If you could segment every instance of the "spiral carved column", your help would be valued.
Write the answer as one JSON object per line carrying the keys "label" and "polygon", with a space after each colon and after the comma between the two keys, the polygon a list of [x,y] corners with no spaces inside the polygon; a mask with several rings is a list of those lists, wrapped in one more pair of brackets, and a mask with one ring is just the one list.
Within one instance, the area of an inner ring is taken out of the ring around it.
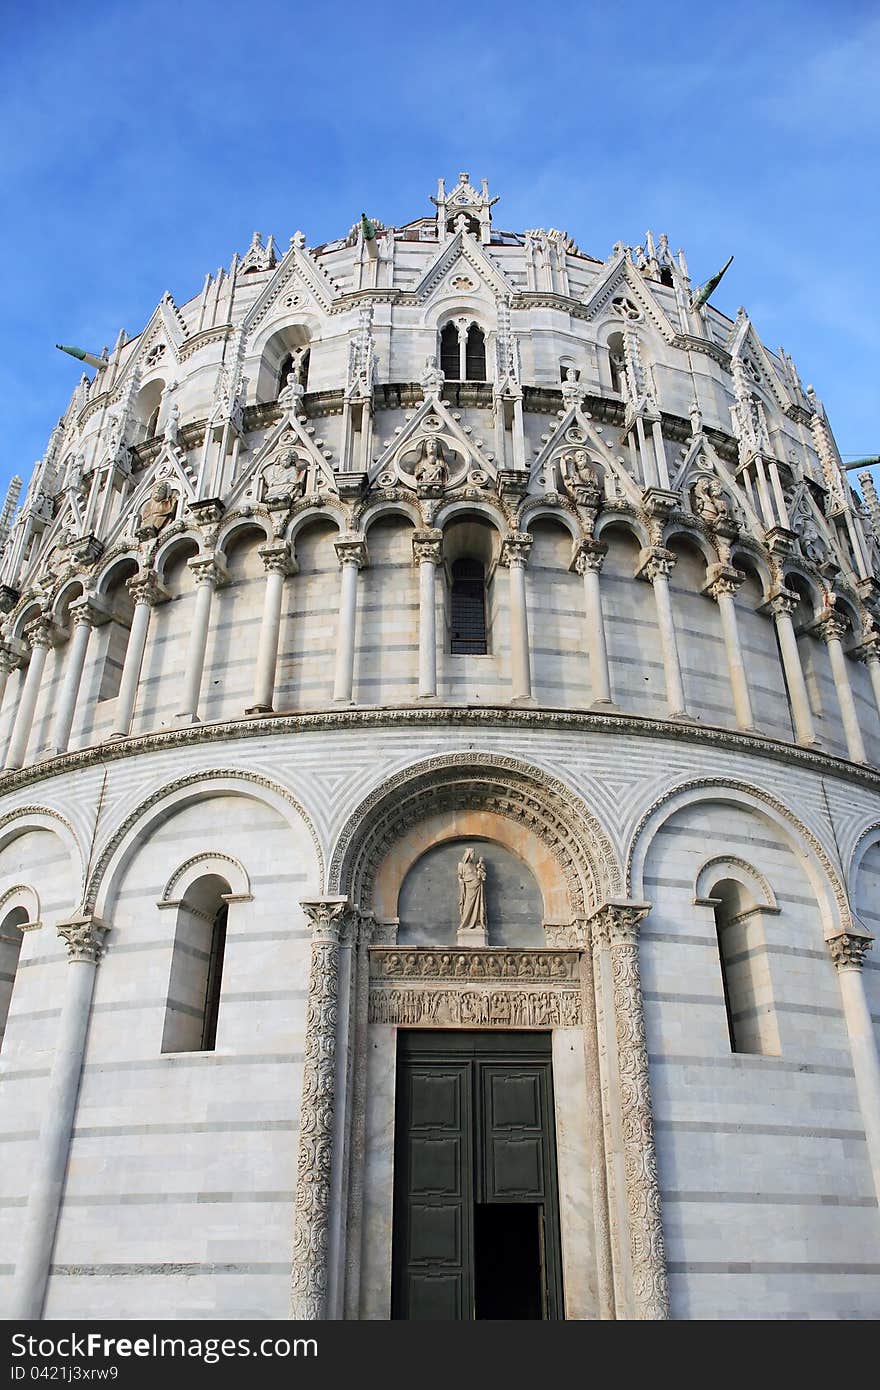
{"label": "spiral carved column", "polygon": [[292,1259],[292,1318],[300,1320],[322,1320],[326,1315],[329,1231],[332,1180],[340,936],[346,923],[349,901],[345,898],[326,898],[302,903],[313,930],[307,1008]]}
{"label": "spiral carved column", "polygon": [[[653,1126],[650,1086],[638,953],[638,925],[649,909],[645,904],[609,903],[601,906],[590,920],[597,988],[611,995],[603,1001],[609,1033],[613,1022],[614,1065],[609,1068],[608,1101],[615,1114],[609,1117],[611,1145],[617,1141],[621,1148],[623,1192],[617,1192],[617,1209],[628,1230],[618,1232],[621,1242],[628,1233],[628,1287],[624,1300],[632,1317],[642,1320],[661,1320],[669,1317],[667,1277]],[[618,1309],[618,1316],[627,1316],[625,1309]]]}

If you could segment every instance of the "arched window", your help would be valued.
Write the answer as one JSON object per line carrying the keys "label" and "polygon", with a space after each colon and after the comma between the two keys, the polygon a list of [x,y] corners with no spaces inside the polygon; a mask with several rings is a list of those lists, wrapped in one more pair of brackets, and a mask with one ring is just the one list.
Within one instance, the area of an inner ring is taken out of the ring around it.
{"label": "arched window", "polygon": [[459,336],[457,326],[450,321],[443,329],[440,336],[440,366],[446,378],[450,380],[459,380],[461,374]]}
{"label": "arched window", "polygon": [[445,377],[450,380],[486,381],[486,348],[484,331],[475,323],[471,323],[466,332],[460,331],[457,322],[451,321],[443,327],[440,336],[440,365]]}
{"label": "arched window", "polygon": [[4,1036],[19,960],[23,937],[22,926],[28,922],[28,911],[23,907],[17,907],[7,914],[0,928],[0,1048]]}
{"label": "arched window", "polygon": [[762,917],[767,908],[752,903],[741,883],[727,878],[716,884],[712,891],[721,975],[731,1052],[779,1056],[780,1048]]}
{"label": "arched window", "polygon": [[618,332],[611,335],[608,341],[609,364],[612,390],[622,395],[626,392],[625,352],[623,334]]}
{"label": "arched window", "polygon": [[466,361],[465,376],[467,380],[480,381],[486,381],[486,357],[485,336],[482,330],[475,324],[471,324],[467,332],[465,354]]}
{"label": "arched window", "polygon": [[487,654],[487,640],[484,566],[480,561],[468,558],[460,558],[453,563],[450,611],[451,635],[451,654]]}
{"label": "arched window", "polygon": [[216,1042],[226,941],[228,907],[225,898],[231,891],[228,884],[216,874],[206,874],[187,889],[185,897],[177,905],[177,919],[172,955],[162,1048],[163,1053],[215,1049]]}

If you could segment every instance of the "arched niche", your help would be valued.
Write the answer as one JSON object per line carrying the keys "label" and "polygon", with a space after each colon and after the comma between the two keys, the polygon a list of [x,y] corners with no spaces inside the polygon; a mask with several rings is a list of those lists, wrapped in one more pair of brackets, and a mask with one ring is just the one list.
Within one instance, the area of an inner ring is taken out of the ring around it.
{"label": "arched niche", "polygon": [[398,945],[455,945],[459,923],[458,866],[468,848],[472,849],[477,860],[482,862],[486,875],[484,886],[487,924],[487,942],[488,946],[539,947],[545,945],[542,892],[530,868],[506,846],[495,840],[479,840],[474,836],[468,838],[454,838],[429,847],[410,868],[401,885],[398,897]]}

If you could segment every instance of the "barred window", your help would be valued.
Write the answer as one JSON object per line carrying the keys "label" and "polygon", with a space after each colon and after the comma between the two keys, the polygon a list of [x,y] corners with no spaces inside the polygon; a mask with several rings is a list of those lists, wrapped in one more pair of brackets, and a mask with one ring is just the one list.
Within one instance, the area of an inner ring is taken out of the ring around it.
{"label": "barred window", "polygon": [[471,559],[458,559],[452,567],[451,612],[451,654],[485,654],[487,650],[487,642],[484,567],[479,561]]}

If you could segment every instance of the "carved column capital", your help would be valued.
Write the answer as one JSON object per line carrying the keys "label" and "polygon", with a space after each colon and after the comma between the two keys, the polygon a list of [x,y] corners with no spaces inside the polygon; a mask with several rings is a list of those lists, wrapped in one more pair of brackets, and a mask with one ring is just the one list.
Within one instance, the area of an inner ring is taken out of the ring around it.
{"label": "carved column capital", "polygon": [[196,586],[208,585],[212,588],[222,587],[228,580],[228,574],[220,556],[213,554],[208,554],[195,557],[187,562]]}
{"label": "carved column capital", "polygon": [[338,944],[341,940],[352,911],[348,898],[343,896],[301,901],[301,905],[310,923],[313,942],[324,942]]}
{"label": "carved column capital", "polygon": [[818,620],[812,625],[812,631],[824,641],[826,645],[841,641],[847,630],[846,621],[838,614],[831,609],[822,614]]}
{"label": "carved column capital", "polygon": [[600,572],[607,553],[607,544],[590,539],[580,541],[575,549],[571,566],[581,578],[588,572],[596,573]]}
{"label": "carved column capital", "polygon": [[861,970],[865,957],[873,944],[874,939],[868,935],[846,932],[825,940],[838,971],[853,970]]}
{"label": "carved column capital", "polygon": [[297,565],[286,543],[271,542],[259,547],[258,552],[262,561],[266,574],[280,574],[285,577],[295,574],[297,570]]}
{"label": "carved column capital", "polygon": [[503,566],[514,568],[523,568],[527,565],[530,551],[533,543],[533,536],[528,532],[510,532],[504,538],[501,551],[500,562]]}
{"label": "carved column capital", "polygon": [[880,662],[880,632],[869,632],[852,650],[851,654],[858,660],[866,664],[876,661]]}
{"label": "carved column capital", "polygon": [[111,614],[104,602],[92,594],[86,594],[71,603],[69,610],[72,625],[86,625],[90,627],[95,627],[107,622],[110,618]]}
{"label": "carved column capital", "polygon": [[48,613],[41,613],[25,626],[24,633],[26,639],[32,650],[39,647],[51,648],[58,636],[58,630],[51,617]]}
{"label": "carved column capital", "polygon": [[799,596],[795,591],[787,589],[781,586],[777,586],[771,592],[763,606],[775,618],[782,616],[790,616],[795,610],[799,602]]}
{"label": "carved column capital", "polygon": [[591,941],[594,947],[602,947],[637,946],[639,925],[650,910],[650,904],[621,900],[603,903],[589,919],[588,923]]}
{"label": "carved column capital", "polygon": [[146,604],[152,607],[168,600],[170,596],[166,588],[161,584],[157,572],[153,570],[143,570],[128,580],[126,586],[135,604]]}
{"label": "carved column capital", "polygon": [[745,572],[727,564],[713,564],[707,570],[707,581],[703,589],[703,593],[708,594],[717,602],[720,595],[734,596],[745,580]]}
{"label": "carved column capital", "polygon": [[95,917],[85,914],[78,914],[67,922],[58,924],[58,935],[66,942],[69,960],[91,962],[97,964],[103,952],[104,937],[109,928]]}
{"label": "carved column capital", "polygon": [[442,562],[442,531],[432,528],[413,531],[412,543],[414,560],[417,564],[430,563],[436,566]]}
{"label": "carved column capital", "polygon": [[335,541],[335,547],[340,567],[353,566],[359,569],[369,566],[369,559],[365,537],[357,533],[348,533]]}
{"label": "carved column capital", "polygon": [[8,675],[22,664],[22,656],[4,641],[0,643],[0,671],[4,672]]}
{"label": "carved column capital", "polygon": [[677,558],[674,552],[661,546],[656,546],[641,551],[636,576],[652,583],[658,577],[668,578],[673,570]]}

